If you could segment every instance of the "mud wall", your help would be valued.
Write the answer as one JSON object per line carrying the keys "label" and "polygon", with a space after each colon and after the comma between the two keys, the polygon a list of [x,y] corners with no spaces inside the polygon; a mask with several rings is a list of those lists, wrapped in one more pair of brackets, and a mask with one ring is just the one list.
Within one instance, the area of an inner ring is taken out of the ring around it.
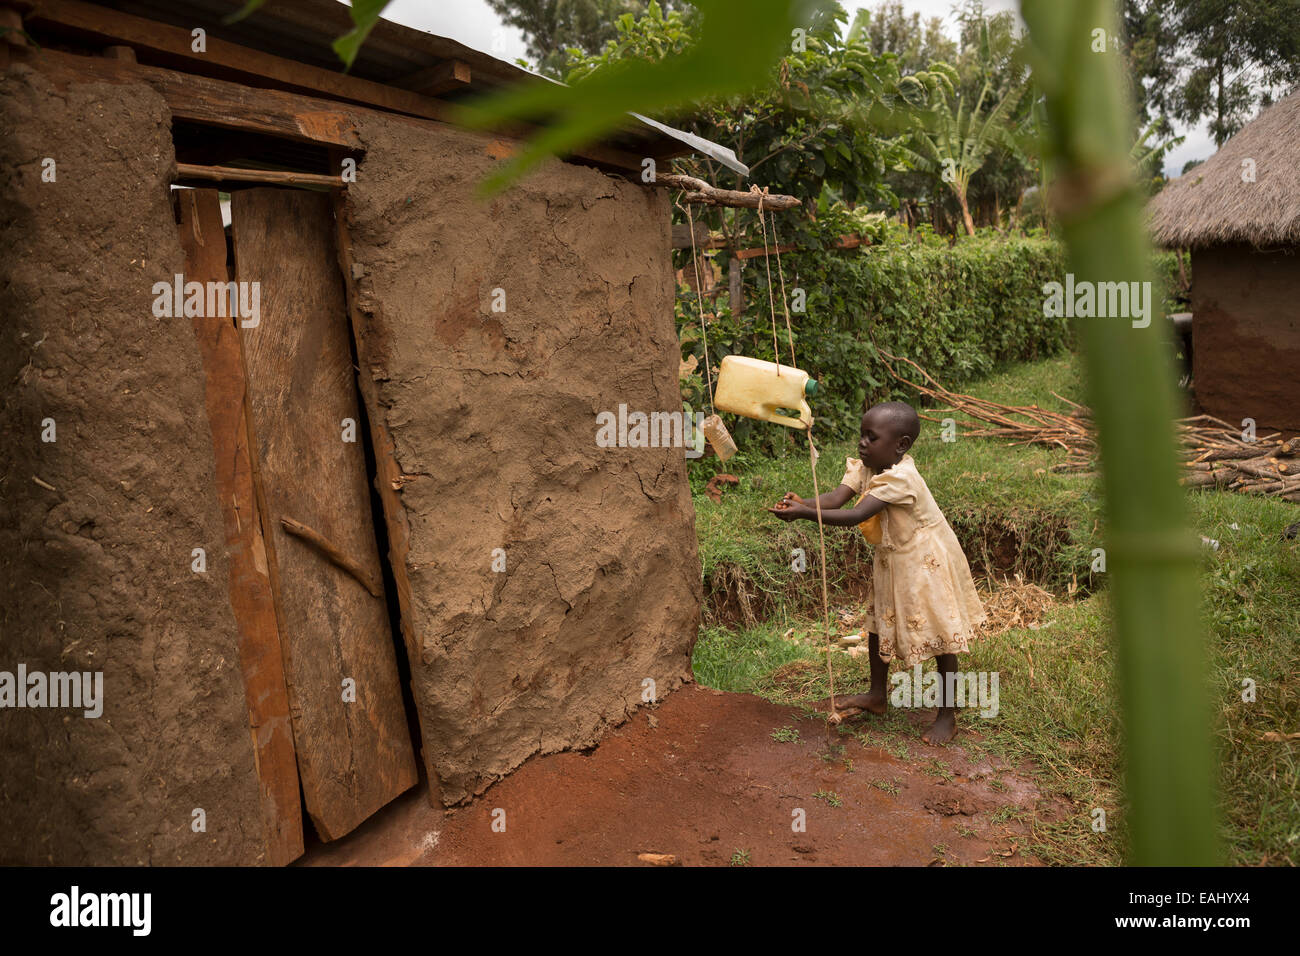
{"label": "mud wall", "polygon": [[[0,709],[0,862],[31,864],[220,864],[260,862],[262,826],[232,608],[200,359],[190,318],[155,318],[152,285],[182,271],[182,255],[168,195],[173,157],[167,109],[149,87],[74,84],[60,91],[25,67],[12,67],[0,92],[0,448],[0,672],[102,672],[103,715],[89,719],[77,708]],[[206,549],[206,574],[191,571],[192,548]],[[207,832],[192,831],[193,810],[204,810]],[[53,183],[42,181],[45,157],[55,160]]]}
{"label": "mud wall", "polygon": [[1297,398],[1296,369],[1300,367],[1300,259],[1295,249],[1259,252],[1246,245],[1233,244],[1192,252],[1192,292],[1195,393],[1204,410],[1235,425],[1247,417],[1254,418],[1261,435],[1271,431],[1300,432],[1300,402]]}
{"label": "mud wall", "polygon": [[660,698],[688,679],[701,599],[700,572],[683,448],[598,447],[596,437],[599,411],[680,411],[667,195],[581,166],[551,161],[518,186],[484,203],[473,196],[478,183],[509,147],[476,134],[391,121],[369,121],[361,130],[367,153],[346,201],[358,306],[366,316],[361,373],[372,377],[398,465],[402,522],[409,527],[409,551],[401,561],[411,586],[412,680],[428,761],[440,779],[443,800],[451,804],[479,791],[535,753],[587,746],[640,705],[648,680]]}

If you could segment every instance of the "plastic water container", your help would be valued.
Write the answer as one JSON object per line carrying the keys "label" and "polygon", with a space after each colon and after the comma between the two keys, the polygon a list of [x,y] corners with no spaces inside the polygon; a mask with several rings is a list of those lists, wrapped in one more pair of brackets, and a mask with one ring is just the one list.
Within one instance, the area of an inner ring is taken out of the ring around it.
{"label": "plastic water container", "polygon": [[[806,429],[811,427],[813,419],[805,397],[817,394],[817,382],[806,372],[793,367],[731,354],[721,361],[714,397],[715,408],[753,419],[767,421],[793,428]],[[777,413],[778,409],[799,410],[799,419]]]}

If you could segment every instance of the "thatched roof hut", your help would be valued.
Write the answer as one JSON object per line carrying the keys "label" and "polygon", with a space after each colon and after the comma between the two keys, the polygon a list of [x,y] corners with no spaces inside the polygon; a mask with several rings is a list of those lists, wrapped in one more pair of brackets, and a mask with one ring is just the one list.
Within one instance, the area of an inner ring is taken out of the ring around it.
{"label": "thatched roof hut", "polygon": [[1259,247],[1300,244],[1300,89],[1268,108],[1223,145],[1210,159],[1169,184],[1150,202],[1149,223],[1154,240],[1164,247],[1197,249],[1224,243],[1249,243]]}
{"label": "thatched roof hut", "polygon": [[1236,424],[1251,419],[1258,428],[1300,433],[1300,400],[1293,371],[1300,365],[1300,261],[1295,254],[1300,250],[1300,94],[1300,90],[1269,107],[1225,144],[1213,157],[1167,186],[1149,205],[1148,221],[1154,240],[1165,247],[1192,250],[1193,376],[1197,401],[1205,411]]}

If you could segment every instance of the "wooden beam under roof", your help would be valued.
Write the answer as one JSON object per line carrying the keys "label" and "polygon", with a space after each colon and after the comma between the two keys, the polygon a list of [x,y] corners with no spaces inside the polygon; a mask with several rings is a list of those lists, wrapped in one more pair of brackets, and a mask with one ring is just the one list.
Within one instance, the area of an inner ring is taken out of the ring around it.
{"label": "wooden beam under roof", "polygon": [[467,87],[471,81],[471,71],[469,66],[462,61],[453,59],[444,61],[432,67],[420,70],[395,82],[398,87],[428,96],[435,96],[450,91]]}
{"label": "wooden beam under roof", "polygon": [[[193,35],[185,29],[76,0],[44,0],[25,18],[29,28],[57,27],[135,49],[136,53],[148,51],[183,60],[203,72],[215,66],[238,74],[265,79],[299,90],[443,121],[450,115],[446,104],[430,99],[426,93],[398,88],[262,52],[208,35],[202,51],[195,51]],[[468,67],[463,72],[468,83]]]}
{"label": "wooden beam under roof", "polygon": [[[433,97],[410,89],[401,89],[269,54],[208,36],[204,53],[193,51],[193,38],[188,30],[75,0],[43,0],[38,5],[20,4],[31,8],[26,18],[27,28],[53,28],[93,38],[109,46],[127,46],[182,61],[196,73],[182,73],[140,65],[155,85],[162,84],[189,106],[195,106],[177,85],[183,80],[200,81],[209,94],[220,89],[212,84],[238,85],[206,75],[215,72],[240,75],[279,86],[429,120],[450,123],[453,107]],[[573,157],[624,170],[640,170],[642,157],[608,146],[590,145],[574,152]],[[237,112],[227,116],[225,122],[177,113],[187,118],[234,128],[249,128],[274,133],[257,119],[251,124],[239,123]],[[450,60],[444,81],[469,82],[469,66]],[[536,133],[535,125],[518,123],[497,133],[522,138]],[[360,143],[300,135],[294,138],[307,138],[355,149]],[[235,98],[247,103],[251,94],[281,92],[240,87],[248,91]],[[408,78],[432,84],[433,76],[420,71]],[[218,103],[215,112],[225,112]],[[229,102],[229,95],[218,98]]]}
{"label": "wooden beam under roof", "polygon": [[[379,113],[365,107],[273,89],[255,88],[236,83],[121,60],[64,53],[48,49],[14,47],[11,59],[43,72],[61,86],[71,82],[146,83],[163,95],[174,117],[198,123],[354,149],[364,149],[357,130],[357,121],[371,115],[423,125],[430,119],[391,112]],[[573,153],[574,157],[608,167],[625,171],[640,169],[641,157],[602,145],[591,145]],[[532,129],[515,127],[506,135],[526,136]],[[485,150],[493,144],[485,142]]]}

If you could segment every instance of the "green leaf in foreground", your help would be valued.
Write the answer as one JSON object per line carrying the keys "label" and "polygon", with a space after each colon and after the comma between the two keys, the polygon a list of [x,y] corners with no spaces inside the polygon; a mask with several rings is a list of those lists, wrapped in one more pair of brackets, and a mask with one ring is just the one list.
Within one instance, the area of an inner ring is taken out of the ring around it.
{"label": "green leaf in foreground", "polygon": [[456,122],[475,128],[495,127],[516,121],[545,124],[517,155],[482,185],[485,193],[497,192],[551,155],[564,155],[628,123],[630,112],[667,116],[709,97],[738,95],[764,84],[771,65],[805,35],[830,6],[827,0],[696,0],[700,16],[698,40],[685,50],[658,61],[622,61],[596,71],[571,86],[538,83],[503,91],[457,109]]}
{"label": "green leaf in foreground", "polygon": [[354,29],[333,42],[332,47],[343,62],[346,69],[350,69],[363,43],[377,22],[390,0],[353,0],[350,9],[350,15],[355,25]]}
{"label": "green leaf in foreground", "polygon": [[[1214,763],[1205,694],[1203,628],[1199,617],[1198,548],[1186,525],[1186,504],[1179,485],[1173,421],[1177,413],[1162,316],[1158,309],[1146,328],[1134,327],[1125,317],[1085,319],[1077,322],[1098,434],[1109,523],[1106,536],[1126,751],[1125,772],[1132,838],[1131,861],[1139,865],[1211,865],[1219,862]],[[1022,0],[1023,19],[1028,23],[1035,79],[1046,96],[1045,144],[1054,167],[1055,204],[1076,282],[1150,281],[1152,268],[1130,156],[1129,110],[1117,57],[1091,51],[1090,38],[1098,27],[1116,36],[1115,5],[1107,0]]]}

